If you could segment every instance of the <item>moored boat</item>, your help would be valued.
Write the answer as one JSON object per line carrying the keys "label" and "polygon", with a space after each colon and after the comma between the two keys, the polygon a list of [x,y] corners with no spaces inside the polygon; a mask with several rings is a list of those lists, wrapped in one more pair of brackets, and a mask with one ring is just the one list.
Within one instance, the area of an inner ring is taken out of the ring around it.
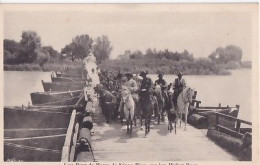
{"label": "moored boat", "polygon": [[62,77],[55,77],[51,76],[51,81],[54,82],[82,82],[84,81],[80,78],[76,78]]}
{"label": "moored boat", "polygon": [[46,91],[59,91],[78,90],[83,89],[83,88],[85,85],[84,81],[83,83],[73,83],[57,82],[44,82],[42,79],[42,83],[44,90],[44,91],[48,92]]}
{"label": "moored boat", "polygon": [[70,120],[71,114],[69,113],[58,112],[38,111],[25,110],[21,109],[11,108],[6,108],[5,106],[4,111],[4,160],[6,161],[10,160],[11,161],[61,161],[62,148],[65,140],[67,130]]}
{"label": "moored boat", "polygon": [[[60,102],[58,101],[73,99],[71,98],[78,97],[83,91],[81,90],[77,90],[73,91],[57,92],[35,92],[30,94],[33,106],[34,105],[41,104],[45,104],[51,102]],[[66,105],[68,104],[63,104]],[[71,105],[70,103],[69,105]]]}

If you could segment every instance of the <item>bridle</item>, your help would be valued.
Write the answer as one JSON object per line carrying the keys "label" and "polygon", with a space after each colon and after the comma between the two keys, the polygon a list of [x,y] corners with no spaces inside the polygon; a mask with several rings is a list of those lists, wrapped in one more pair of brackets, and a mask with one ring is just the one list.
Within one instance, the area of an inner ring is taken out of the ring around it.
{"label": "bridle", "polygon": [[[188,87],[186,92],[183,92],[182,93],[182,99],[184,103],[188,103],[192,101],[190,100],[188,94],[188,90],[190,90],[190,87],[189,89]],[[185,96],[189,99],[185,100],[184,94],[185,93]]]}
{"label": "bridle", "polygon": [[[126,100],[128,100],[131,94],[130,92],[127,97],[125,98],[127,99],[122,99],[122,100],[125,104]],[[128,89],[124,89],[122,90],[126,90]],[[122,98],[123,98],[123,97],[122,96]]]}

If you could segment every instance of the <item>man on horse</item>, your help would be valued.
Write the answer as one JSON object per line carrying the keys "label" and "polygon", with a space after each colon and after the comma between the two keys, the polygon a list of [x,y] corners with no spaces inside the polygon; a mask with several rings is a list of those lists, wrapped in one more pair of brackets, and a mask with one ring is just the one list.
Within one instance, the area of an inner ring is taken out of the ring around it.
{"label": "man on horse", "polygon": [[166,107],[167,109],[170,108],[170,103],[168,102],[170,102],[167,91],[167,87],[168,87],[166,82],[163,78],[163,74],[160,73],[158,76],[160,78],[155,81],[155,86],[158,85],[161,87],[162,92],[165,102],[166,106],[167,105]]}
{"label": "man on horse", "polygon": [[147,75],[148,73],[143,71],[138,75],[141,76],[143,78],[141,82],[140,90],[139,94],[140,98],[140,102],[142,106],[143,105],[142,102],[145,102],[143,100],[151,97],[152,95],[151,96],[152,92],[152,87],[153,83],[151,79],[152,78],[147,77]]}
{"label": "man on horse", "polygon": [[164,94],[167,88],[167,84],[165,80],[164,81],[163,76],[164,75],[160,74],[157,76],[160,78],[155,81],[155,86],[158,85],[160,86],[162,91],[163,91]]}
{"label": "man on horse", "polygon": [[[122,73],[118,82],[118,90],[121,91],[121,90],[128,89],[132,94],[132,90],[133,91],[138,89],[134,89],[138,87],[135,86],[137,86],[135,81],[133,80],[129,80],[131,79],[130,72],[129,74],[128,74],[123,75]],[[120,113],[121,121],[124,115],[123,112],[123,103],[121,99],[121,96],[119,96],[119,103],[120,101],[118,111]]]}
{"label": "man on horse", "polygon": [[186,86],[185,78],[184,80],[182,77],[183,76],[181,72],[178,72],[177,76],[178,76],[173,83],[173,90],[174,88],[173,98],[174,108],[177,109],[177,99],[179,95]]}
{"label": "man on horse", "polygon": [[137,83],[136,82],[133,78],[133,74],[129,73],[128,72],[125,76],[127,77],[127,80],[124,85],[127,89],[128,88],[129,91],[131,92],[132,96],[135,96],[138,89]]}

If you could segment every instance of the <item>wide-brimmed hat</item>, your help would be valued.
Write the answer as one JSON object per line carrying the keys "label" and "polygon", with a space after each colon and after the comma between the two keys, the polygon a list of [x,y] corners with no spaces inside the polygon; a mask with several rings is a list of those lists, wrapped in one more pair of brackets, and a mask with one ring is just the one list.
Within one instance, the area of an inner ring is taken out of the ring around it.
{"label": "wide-brimmed hat", "polygon": [[160,73],[159,75],[158,73],[158,77],[163,77],[163,74]]}
{"label": "wide-brimmed hat", "polygon": [[133,77],[133,74],[129,72],[124,75],[127,77]]}
{"label": "wide-brimmed hat", "polygon": [[184,75],[180,72],[178,72],[177,74],[178,76],[182,76]]}
{"label": "wide-brimmed hat", "polygon": [[124,75],[122,73],[118,72],[117,77],[118,78],[120,78]]}
{"label": "wide-brimmed hat", "polygon": [[140,76],[144,76],[148,74],[148,72],[146,72],[142,71],[139,75]]}

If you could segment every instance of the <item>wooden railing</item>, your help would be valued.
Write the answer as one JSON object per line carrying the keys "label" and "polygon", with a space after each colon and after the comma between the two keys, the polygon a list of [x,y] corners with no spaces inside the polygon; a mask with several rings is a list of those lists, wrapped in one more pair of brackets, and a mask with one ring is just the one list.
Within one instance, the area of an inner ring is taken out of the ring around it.
{"label": "wooden railing", "polygon": [[76,110],[72,110],[74,111],[72,112],[69,124],[67,131],[67,132],[64,144],[62,151],[62,155],[61,160],[63,162],[69,162],[74,160],[75,152],[77,137],[78,133],[79,125],[77,122],[76,117]]}
{"label": "wooden railing", "polygon": [[[245,135],[240,132],[241,126],[242,123],[248,125],[252,126],[252,123],[241,119],[224,114],[216,112],[214,112],[216,115],[216,129],[223,132],[236,137],[241,138]],[[234,129],[231,129],[226,127],[219,124],[219,119],[222,118],[223,118],[237,122],[236,123],[236,125]],[[249,134],[251,134],[250,132]]]}

